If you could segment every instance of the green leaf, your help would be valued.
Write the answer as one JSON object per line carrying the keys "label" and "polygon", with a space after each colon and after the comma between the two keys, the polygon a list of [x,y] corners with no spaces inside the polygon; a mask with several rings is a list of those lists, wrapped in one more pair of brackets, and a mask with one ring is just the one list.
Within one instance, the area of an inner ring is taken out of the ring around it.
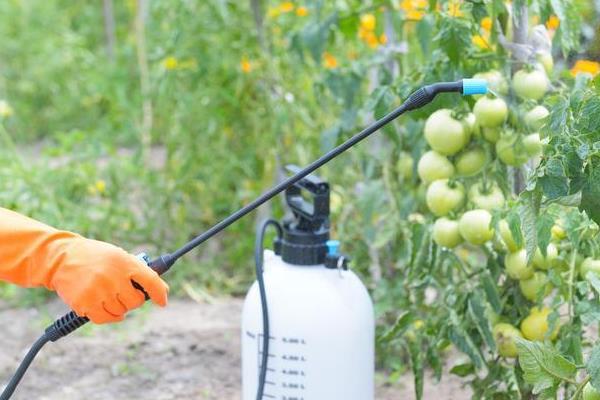
{"label": "green leaf", "polygon": [[591,219],[600,225],[600,168],[592,165],[588,165],[586,173],[586,179],[582,191],[581,203],[579,208],[587,213]]}
{"label": "green leaf", "polygon": [[479,292],[475,292],[469,299],[468,304],[468,308],[470,315],[483,339],[486,344],[493,353],[496,349],[496,346],[489,320],[486,314],[483,298]]}
{"label": "green leaf", "polygon": [[524,237],[528,263],[531,263],[537,247],[538,246],[537,235],[536,221],[540,205],[541,193],[536,191],[534,192],[526,192],[521,195],[522,203],[519,207],[519,213],[521,221],[522,230]]}
{"label": "green leaf", "polygon": [[547,214],[542,214],[538,219],[536,224],[537,234],[538,246],[542,254],[546,257],[547,248],[550,242],[551,238],[551,230],[554,224],[554,219],[551,215]]}
{"label": "green leaf", "polygon": [[475,369],[473,364],[471,363],[465,363],[461,364],[458,364],[452,367],[450,371],[450,373],[456,375],[460,377],[465,377],[469,375],[471,375],[475,373]]}
{"label": "green leaf", "polygon": [[450,325],[448,333],[448,338],[457,348],[468,356],[476,367],[479,368],[483,367],[484,361],[478,347],[473,342],[471,338],[461,325],[458,317],[454,311],[451,311],[450,316]]}
{"label": "green leaf", "polygon": [[593,348],[586,364],[586,369],[591,378],[590,382],[596,390],[600,390],[600,344],[596,344]]}
{"label": "green leaf", "polygon": [[413,313],[409,311],[406,311],[399,315],[394,325],[378,338],[378,342],[388,342],[393,339],[397,337],[407,329],[410,324],[416,319]]}
{"label": "green leaf", "polygon": [[502,306],[499,293],[498,292],[498,286],[496,282],[492,278],[488,270],[481,274],[481,282],[486,295],[486,297],[492,308],[496,313],[500,313],[502,310]]}
{"label": "green leaf", "polygon": [[575,365],[562,356],[552,347],[543,343],[530,341],[517,338],[516,341],[519,357],[519,363],[524,372],[523,377],[525,381],[533,386],[533,393],[538,394],[542,393],[546,396],[552,393],[555,394],[559,384],[563,383],[564,381],[573,382],[577,369]]}

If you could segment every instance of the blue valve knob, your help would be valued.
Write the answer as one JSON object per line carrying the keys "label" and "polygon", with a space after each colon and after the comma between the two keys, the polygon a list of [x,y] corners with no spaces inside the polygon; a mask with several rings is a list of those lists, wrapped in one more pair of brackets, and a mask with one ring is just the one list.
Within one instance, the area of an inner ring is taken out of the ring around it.
{"label": "blue valve knob", "polygon": [[488,87],[486,79],[463,79],[463,95],[483,95],[488,93]]}
{"label": "blue valve knob", "polygon": [[336,256],[339,254],[340,242],[337,240],[329,240],[325,243],[328,249],[328,255],[332,256]]}

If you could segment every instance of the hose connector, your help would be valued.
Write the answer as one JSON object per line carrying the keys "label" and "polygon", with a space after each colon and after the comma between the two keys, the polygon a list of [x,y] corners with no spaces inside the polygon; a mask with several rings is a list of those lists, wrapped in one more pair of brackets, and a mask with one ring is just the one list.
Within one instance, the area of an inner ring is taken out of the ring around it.
{"label": "hose connector", "polygon": [[462,79],[463,86],[462,93],[464,95],[484,95],[488,93],[488,87],[486,79]]}

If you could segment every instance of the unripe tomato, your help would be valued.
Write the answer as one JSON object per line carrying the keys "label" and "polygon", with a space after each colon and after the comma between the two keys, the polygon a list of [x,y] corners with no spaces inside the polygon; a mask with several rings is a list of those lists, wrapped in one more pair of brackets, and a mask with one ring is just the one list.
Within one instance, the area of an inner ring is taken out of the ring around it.
{"label": "unripe tomato", "polygon": [[549,112],[547,108],[541,105],[537,105],[526,113],[524,117],[524,121],[531,131],[537,131],[543,126],[545,122],[545,118],[548,118]]}
{"label": "unripe tomato", "polygon": [[505,198],[503,193],[498,186],[494,185],[485,189],[483,183],[479,183],[474,185],[469,189],[468,198],[477,208],[488,210],[490,211],[502,208],[505,203]]}
{"label": "unripe tomato", "polygon": [[508,116],[508,108],[505,101],[501,98],[484,96],[477,100],[473,109],[475,115],[478,123],[481,127],[490,128],[501,126],[506,120]]}
{"label": "unripe tomato", "polygon": [[427,190],[426,199],[426,203],[431,212],[438,216],[444,216],[452,211],[457,209],[463,205],[465,194],[463,185],[457,182],[451,186],[447,179],[434,181]]}
{"label": "unripe tomato", "polygon": [[452,111],[448,109],[440,109],[430,115],[425,124],[424,131],[425,138],[432,149],[444,155],[452,155],[457,153],[465,146],[469,139],[469,132],[466,124],[452,117]]}
{"label": "unripe tomato", "polygon": [[488,142],[492,143],[496,143],[499,139],[501,135],[500,128],[496,127],[498,128],[482,128],[483,136]]}
{"label": "unripe tomato", "polygon": [[413,173],[413,165],[414,161],[410,153],[406,152],[401,152],[398,160],[396,166],[396,171],[398,175],[404,180],[411,180]]}
{"label": "unripe tomato", "polygon": [[433,226],[433,240],[439,245],[448,248],[454,248],[463,241],[459,231],[459,224],[456,220],[452,220],[445,217],[443,217],[436,220]]}
{"label": "unripe tomato", "polygon": [[459,175],[466,176],[471,176],[476,174],[482,170],[485,165],[487,161],[487,156],[485,151],[478,147],[467,150],[463,152],[457,157],[456,164],[456,169]]}
{"label": "unripe tomato", "polygon": [[513,88],[517,96],[526,100],[528,99],[537,100],[541,99],[549,89],[549,83],[547,75],[543,70],[535,69],[528,71],[523,69],[516,72],[513,77]]}
{"label": "unripe tomato", "polygon": [[461,217],[459,223],[459,230],[462,237],[469,243],[476,245],[480,245],[492,239],[494,235],[494,232],[490,225],[493,216],[486,210],[478,209],[476,210],[471,210],[464,213]]}
{"label": "unripe tomato", "polygon": [[551,229],[551,235],[553,240],[558,241],[563,240],[567,236],[565,231],[557,222]]}
{"label": "unripe tomato", "polygon": [[512,253],[517,252],[520,248],[516,243],[509,226],[508,222],[505,220],[501,220],[499,223],[499,231],[504,243],[509,251]]}
{"label": "unripe tomato", "polygon": [[549,77],[552,74],[554,66],[554,61],[552,56],[550,52],[544,51],[537,53],[536,57],[539,63],[543,66],[544,70]]}
{"label": "unripe tomato", "polygon": [[580,266],[580,276],[585,279],[588,272],[593,272],[598,275],[600,275],[600,260],[597,260],[590,257],[584,259]]}
{"label": "unripe tomato", "polygon": [[543,290],[544,292],[543,297],[547,296],[551,291],[551,287],[548,278],[546,274],[538,271],[534,273],[534,274],[530,279],[520,280],[519,285],[522,293],[524,297],[531,301],[535,301],[537,298],[539,292]]}
{"label": "unripe tomato", "polygon": [[[548,322],[548,317],[551,311],[549,308],[545,307],[541,309],[534,307],[531,310],[529,315],[522,321],[520,326],[522,334],[526,339],[534,341],[543,341],[549,329]],[[558,336],[559,326],[557,325],[554,331],[549,336],[549,340],[554,340]]]}
{"label": "unripe tomato", "polygon": [[522,249],[515,252],[507,254],[505,257],[505,266],[508,276],[514,279],[520,280],[527,279],[531,278],[534,274],[534,270],[533,266],[527,264],[527,254],[525,249]]}
{"label": "unripe tomato", "polygon": [[445,156],[434,151],[427,151],[421,158],[418,163],[417,171],[419,176],[424,182],[429,183],[441,179],[446,179],[451,177],[454,175],[455,171],[454,165]]}
{"label": "unripe tomato", "polygon": [[504,357],[513,358],[517,357],[518,355],[517,347],[515,342],[515,338],[521,338],[523,337],[521,333],[517,328],[510,324],[506,323],[497,323],[493,328],[493,335],[495,340],[499,355]]}
{"label": "unripe tomato", "polygon": [[523,141],[523,145],[527,154],[531,157],[537,156],[541,154],[543,150],[543,144],[538,133],[534,133],[524,137]]}
{"label": "unripe tomato", "polygon": [[520,142],[517,134],[512,133],[502,136],[495,145],[497,155],[500,160],[506,164],[512,166],[520,166],[526,163],[529,157],[525,149],[524,145]]}
{"label": "unripe tomato", "polygon": [[600,400],[600,392],[598,391],[588,382],[584,387],[583,391],[582,392],[582,396],[583,400]]}
{"label": "unripe tomato", "polygon": [[537,248],[535,254],[533,258],[533,262],[534,266],[540,269],[547,270],[553,266],[558,258],[558,250],[554,244],[550,243],[546,249],[546,257],[543,256],[539,248]]}
{"label": "unripe tomato", "polygon": [[495,93],[504,95],[508,94],[508,84],[502,73],[496,70],[490,70],[490,71],[474,74],[473,78],[486,80],[488,84],[488,88]]}
{"label": "unripe tomato", "polygon": [[473,113],[469,113],[463,118],[463,123],[466,127],[469,132],[469,138],[470,140],[470,136],[474,135],[475,136],[479,136],[479,132],[480,128],[477,122],[477,120],[474,114]]}

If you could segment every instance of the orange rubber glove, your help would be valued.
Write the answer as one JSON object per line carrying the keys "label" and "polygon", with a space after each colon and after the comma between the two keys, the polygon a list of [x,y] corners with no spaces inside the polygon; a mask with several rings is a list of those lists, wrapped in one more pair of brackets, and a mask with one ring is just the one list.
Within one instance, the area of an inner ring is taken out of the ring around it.
{"label": "orange rubber glove", "polygon": [[98,324],[122,321],[127,312],[141,306],[145,300],[144,294],[132,286],[132,281],[137,282],[146,292],[154,303],[163,307],[167,304],[168,286],[156,273],[134,256],[120,248],[107,243],[84,238],[74,233],[57,230],[41,223],[11,211],[0,208],[0,279],[27,287],[43,286],[56,292],[79,316],[86,316],[93,322]]}

